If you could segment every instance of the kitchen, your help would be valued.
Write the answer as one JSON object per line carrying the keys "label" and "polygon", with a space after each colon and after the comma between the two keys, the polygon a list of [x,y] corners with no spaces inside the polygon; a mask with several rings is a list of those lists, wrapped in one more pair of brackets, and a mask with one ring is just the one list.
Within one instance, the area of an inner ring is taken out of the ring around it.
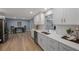
{"label": "kitchen", "polygon": [[[33,29],[32,32],[32,36],[33,38],[36,37],[34,38],[39,40],[37,40],[38,44],[39,45],[40,45],[43,50],[48,51],[78,51],[79,50],[78,46],[79,48],[79,26],[78,21],[79,15],[78,17],[79,13],[79,9],[77,8],[51,8],[53,9],[49,9],[45,12],[42,13],[45,15],[40,17],[43,18],[42,21],[39,20],[35,22],[36,26],[38,25],[39,27],[35,29],[39,29],[37,30]],[[37,32],[37,37],[33,35],[34,30],[35,31]],[[36,18],[38,17],[37,15]],[[45,22],[44,20],[45,17]]]}
{"label": "kitchen", "polygon": [[[22,8],[18,9],[14,8],[12,9],[8,9],[4,8],[3,10],[2,8],[0,12],[2,17],[0,17],[1,19],[5,19],[7,22],[8,33],[8,37],[9,37],[7,41],[0,44],[0,48],[1,48],[0,50],[6,50],[4,51],[9,50],[9,51],[11,50],[15,51],[17,50],[32,51],[36,50],[34,51],[78,51],[79,49],[79,25],[78,21],[79,17],[79,9],[77,8],[33,8],[27,9],[29,8],[21,9]],[[26,14],[27,13],[26,15],[24,9],[25,10],[27,11]],[[12,45],[11,43],[13,41]],[[16,39],[18,38],[19,40]],[[12,39],[11,41],[11,37]],[[23,14],[25,15],[22,15]],[[11,46],[13,47],[10,47]]]}

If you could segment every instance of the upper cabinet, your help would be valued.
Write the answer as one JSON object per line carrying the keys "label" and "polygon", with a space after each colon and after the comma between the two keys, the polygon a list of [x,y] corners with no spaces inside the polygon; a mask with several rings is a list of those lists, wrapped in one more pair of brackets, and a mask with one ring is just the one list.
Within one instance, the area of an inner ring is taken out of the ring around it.
{"label": "upper cabinet", "polygon": [[40,17],[38,16],[40,15],[36,15],[34,18],[34,22],[35,26],[37,24],[39,24]]}
{"label": "upper cabinet", "polygon": [[45,20],[45,14],[44,13],[40,13],[34,17],[34,24],[37,25],[44,24]]}
{"label": "upper cabinet", "polygon": [[62,8],[56,8],[54,9],[53,10],[53,23],[56,24],[63,24],[64,23],[64,19],[63,21],[64,17],[63,19],[64,13],[64,9]]}
{"label": "upper cabinet", "polygon": [[66,24],[73,25],[79,25],[79,9],[77,8],[65,8],[64,11],[64,19],[66,20]]}
{"label": "upper cabinet", "polygon": [[[38,14],[34,17],[34,24],[37,25],[45,24],[46,18],[45,17],[53,14],[52,10],[53,11],[52,9],[48,9],[47,11],[43,12],[42,12]],[[53,18],[49,19],[47,20],[53,20],[51,19]]]}
{"label": "upper cabinet", "polygon": [[40,13],[41,18],[40,23],[40,24],[44,24],[45,22],[45,14],[44,13]]}
{"label": "upper cabinet", "polygon": [[54,9],[53,10],[53,20],[54,24],[55,24],[58,25],[56,24],[63,25],[79,25],[79,9],[77,8],[56,8]]}
{"label": "upper cabinet", "polygon": [[44,18],[47,16],[52,15],[52,18],[47,20],[52,20],[53,24],[58,25],[79,25],[79,8],[52,8],[54,9],[50,9],[45,12],[41,13],[40,13],[34,17],[34,23],[37,24],[45,24],[46,19]]}

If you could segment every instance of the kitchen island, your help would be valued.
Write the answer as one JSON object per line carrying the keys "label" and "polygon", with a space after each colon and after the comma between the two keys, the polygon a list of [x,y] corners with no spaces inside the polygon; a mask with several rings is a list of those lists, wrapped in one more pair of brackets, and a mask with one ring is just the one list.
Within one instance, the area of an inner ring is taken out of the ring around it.
{"label": "kitchen island", "polygon": [[77,43],[72,42],[61,38],[62,36],[57,34],[56,31],[53,30],[50,34],[46,34],[42,33],[42,30],[37,30],[33,29],[32,31],[36,31],[37,33],[37,38],[38,36],[37,42],[41,48],[45,51],[78,51],[79,49],[79,44]]}

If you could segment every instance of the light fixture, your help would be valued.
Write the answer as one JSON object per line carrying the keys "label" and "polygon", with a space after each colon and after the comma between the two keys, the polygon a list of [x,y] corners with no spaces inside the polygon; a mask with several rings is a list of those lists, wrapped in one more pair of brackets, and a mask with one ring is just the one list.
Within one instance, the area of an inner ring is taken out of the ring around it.
{"label": "light fixture", "polygon": [[44,8],[46,10],[49,8]]}
{"label": "light fixture", "polygon": [[31,12],[30,10],[30,14],[33,14],[32,10]]}

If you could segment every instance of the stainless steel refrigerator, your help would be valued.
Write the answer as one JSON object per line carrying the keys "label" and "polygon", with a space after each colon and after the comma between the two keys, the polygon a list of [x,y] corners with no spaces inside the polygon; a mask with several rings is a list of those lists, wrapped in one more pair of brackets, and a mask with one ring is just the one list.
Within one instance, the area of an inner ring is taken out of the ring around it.
{"label": "stainless steel refrigerator", "polygon": [[0,43],[6,42],[8,39],[8,34],[7,23],[5,19],[0,19]]}

